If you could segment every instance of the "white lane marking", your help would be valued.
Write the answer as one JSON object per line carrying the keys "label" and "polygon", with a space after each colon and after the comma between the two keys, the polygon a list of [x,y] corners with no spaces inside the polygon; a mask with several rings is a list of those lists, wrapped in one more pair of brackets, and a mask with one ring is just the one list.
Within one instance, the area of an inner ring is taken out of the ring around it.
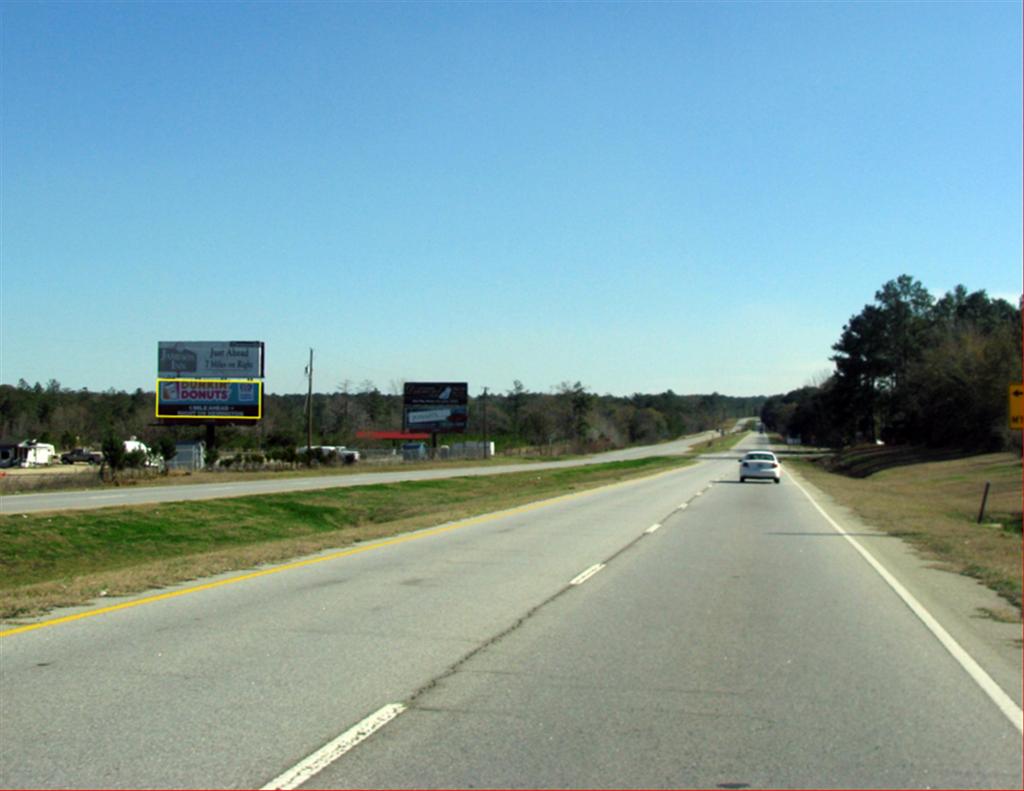
{"label": "white lane marking", "polygon": [[600,563],[589,568],[569,582],[570,585],[580,585],[604,568],[606,564]]}
{"label": "white lane marking", "polygon": [[865,548],[851,535],[831,518],[800,484],[790,475],[790,479],[832,527],[852,545],[914,613],[1019,731],[1024,733],[1024,712],[1015,702],[959,643],[953,638],[930,612]]}
{"label": "white lane marking", "polygon": [[281,791],[297,788],[370,736],[404,711],[406,707],[402,704],[388,704],[304,759],[292,768],[262,787],[261,791]]}
{"label": "white lane marking", "polygon": [[677,510],[684,510],[688,507],[688,503],[683,503],[679,505]]}
{"label": "white lane marking", "polygon": [[655,532],[663,526],[659,522],[647,528],[644,532],[646,534],[651,534]]}

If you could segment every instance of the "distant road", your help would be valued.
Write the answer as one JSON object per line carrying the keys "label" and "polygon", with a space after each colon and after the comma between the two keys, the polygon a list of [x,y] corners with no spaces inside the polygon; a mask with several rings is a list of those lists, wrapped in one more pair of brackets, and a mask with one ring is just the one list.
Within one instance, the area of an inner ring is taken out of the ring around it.
{"label": "distant road", "polygon": [[718,433],[709,431],[661,444],[629,448],[566,461],[514,464],[363,473],[350,475],[331,475],[297,478],[263,479],[250,481],[125,488],[117,490],[86,490],[4,496],[0,498],[0,513],[8,514],[91,509],[107,507],[210,499],[359,486],[384,483],[520,472],[526,469],[550,469],[580,466],[597,463],[630,460],[653,456],[683,454],[699,443],[714,437]]}

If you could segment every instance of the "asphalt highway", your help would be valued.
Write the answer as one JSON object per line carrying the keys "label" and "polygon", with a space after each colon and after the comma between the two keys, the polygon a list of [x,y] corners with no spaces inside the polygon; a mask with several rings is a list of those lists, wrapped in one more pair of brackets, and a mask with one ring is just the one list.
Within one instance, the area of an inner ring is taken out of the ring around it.
{"label": "asphalt highway", "polygon": [[[1021,788],[1020,668],[1011,654],[986,651],[959,627],[951,629],[956,647],[984,660],[979,676],[856,548],[875,539],[846,537],[788,475],[781,484],[737,482],[736,454],[723,454],[679,470],[260,570],[64,612],[0,636],[0,786],[5,788],[680,787]],[[895,570],[909,596],[928,587],[909,566]]]}

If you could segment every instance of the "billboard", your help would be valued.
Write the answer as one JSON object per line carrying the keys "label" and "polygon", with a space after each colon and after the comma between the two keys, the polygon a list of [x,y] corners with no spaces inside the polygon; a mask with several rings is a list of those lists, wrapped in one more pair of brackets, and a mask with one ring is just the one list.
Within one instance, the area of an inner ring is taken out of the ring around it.
{"label": "billboard", "polygon": [[158,378],[176,378],[187,377],[199,379],[208,378],[235,379],[243,378],[254,379],[264,377],[264,343],[259,341],[230,341],[220,342],[198,341],[177,341],[173,342],[158,342]]}
{"label": "billboard", "polygon": [[257,421],[262,418],[262,382],[245,380],[224,380],[169,378],[159,378],[157,382],[156,417],[163,419],[192,419],[208,421],[214,420]]}
{"label": "billboard", "polygon": [[466,382],[448,383],[415,382],[404,384],[404,425],[406,431],[438,433],[456,433],[465,431],[468,420],[468,386]]}

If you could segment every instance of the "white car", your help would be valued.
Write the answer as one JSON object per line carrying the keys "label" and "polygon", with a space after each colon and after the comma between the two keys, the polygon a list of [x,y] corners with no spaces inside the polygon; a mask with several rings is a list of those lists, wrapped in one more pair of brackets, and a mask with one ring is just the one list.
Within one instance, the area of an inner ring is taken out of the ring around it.
{"label": "white car", "polygon": [[749,451],[740,461],[740,483],[744,482],[748,479],[766,479],[773,480],[776,484],[780,483],[781,475],[781,465],[774,453],[767,451]]}

